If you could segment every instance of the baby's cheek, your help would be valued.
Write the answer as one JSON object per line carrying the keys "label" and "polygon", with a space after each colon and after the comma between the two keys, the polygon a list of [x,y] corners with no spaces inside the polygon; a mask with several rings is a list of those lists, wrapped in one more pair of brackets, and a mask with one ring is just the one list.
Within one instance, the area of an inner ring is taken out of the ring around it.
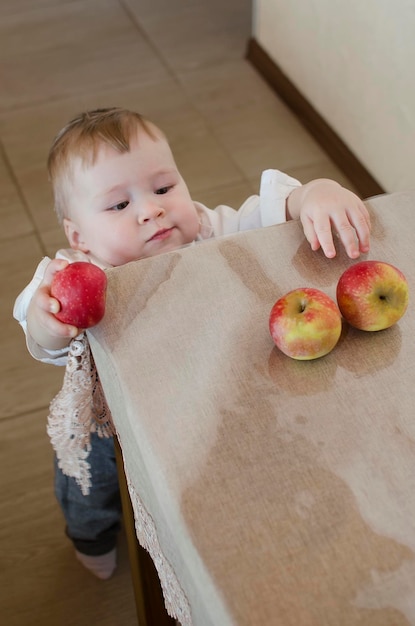
{"label": "baby's cheek", "polygon": [[185,219],[185,223],[184,234],[186,239],[187,239],[186,243],[190,243],[196,239],[197,239],[198,235],[203,235],[201,232],[201,222],[197,213],[194,208],[187,216]]}

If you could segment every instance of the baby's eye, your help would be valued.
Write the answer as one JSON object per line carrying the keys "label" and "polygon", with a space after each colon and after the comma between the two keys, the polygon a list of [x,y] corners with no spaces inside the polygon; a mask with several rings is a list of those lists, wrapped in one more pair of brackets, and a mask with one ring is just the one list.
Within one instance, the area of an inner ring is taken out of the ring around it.
{"label": "baby's eye", "polygon": [[128,201],[123,201],[111,207],[110,206],[110,210],[117,211],[121,211],[127,207],[129,203]]}
{"label": "baby's eye", "polygon": [[172,187],[173,186],[166,186],[159,189],[157,189],[155,193],[158,195],[162,195],[167,193]]}

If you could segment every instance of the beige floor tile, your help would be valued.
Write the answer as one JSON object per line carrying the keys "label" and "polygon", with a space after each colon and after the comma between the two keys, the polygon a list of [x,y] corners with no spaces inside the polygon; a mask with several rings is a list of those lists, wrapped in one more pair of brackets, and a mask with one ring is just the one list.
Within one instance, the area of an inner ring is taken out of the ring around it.
{"label": "beige floor tile", "polygon": [[176,10],[142,14],[140,5],[133,0],[127,0],[130,10],[135,14],[140,25],[151,39],[171,69],[177,72],[223,62],[224,59],[240,58],[245,53],[247,41],[251,32],[251,3],[244,0],[238,4],[225,2],[213,6],[208,3],[174,3]]}
{"label": "beige floor tile", "polygon": [[312,139],[301,125],[285,108],[278,100],[277,100],[273,109],[258,106],[255,111],[246,112],[242,109],[236,110],[232,118],[225,122],[215,125],[214,132],[217,139],[232,156],[235,163],[248,178],[258,177],[263,170],[270,168],[274,168],[286,171],[295,166],[306,166],[322,160],[325,155],[316,142]]}
{"label": "beige floor tile", "polygon": [[[186,93],[195,106],[204,116],[220,141],[224,137],[227,146],[234,133],[238,136],[236,146],[244,146],[245,139],[252,142],[252,156],[245,146],[240,154],[237,148],[231,151],[231,155],[244,171],[257,191],[260,172],[267,167],[280,168],[305,182],[317,177],[326,177],[334,179],[352,189],[351,183],[342,172],[325,154],[299,123],[297,119],[277,97],[274,92],[247,61],[241,59],[180,74],[180,80]],[[255,122],[261,117],[261,110],[268,113],[276,121],[272,124],[264,123],[266,129],[274,127],[276,133],[280,130],[274,126],[276,122],[280,128],[289,125],[289,134],[284,132],[283,139],[276,140],[275,135],[271,140],[267,139],[261,144],[255,130],[262,127]],[[234,120],[239,114],[242,123],[239,133]],[[233,133],[227,130],[223,135],[222,128],[231,128],[235,124]],[[262,154],[269,155],[269,162]],[[253,164],[259,157],[261,162]],[[285,150],[280,156],[281,147]],[[252,124],[253,132],[248,128]],[[301,166],[305,159],[306,164]]]}
{"label": "beige floor tile", "polygon": [[289,169],[288,173],[295,178],[297,178],[300,182],[305,183],[317,178],[329,178],[338,182],[343,186],[349,189],[359,195],[351,182],[343,172],[329,159],[327,158],[308,166],[301,167],[297,166]]}
{"label": "beige floor tile", "polygon": [[7,239],[33,232],[33,224],[25,208],[15,183],[12,179],[11,173],[0,150],[0,221],[1,225],[0,234],[0,240]]}
{"label": "beige floor tile", "polygon": [[111,0],[84,0],[77,2],[63,3],[56,7],[50,7],[3,18],[0,24],[2,75],[2,88],[0,94],[0,110],[68,97],[75,94],[92,93],[98,88],[110,87],[115,90],[124,84],[139,83],[149,83],[166,75],[166,69],[120,4]]}
{"label": "beige floor tile", "polygon": [[18,323],[12,316],[13,307],[16,297],[31,279],[36,267],[42,256],[42,251],[36,238],[32,235],[3,242],[0,251],[0,276],[1,298],[0,321],[2,332],[2,349],[0,355],[0,393],[2,400],[0,411],[0,420],[26,412],[34,408],[43,408],[46,416],[48,405],[61,386],[63,372],[62,368],[36,362],[28,353],[26,348],[24,334]]}
{"label": "beige floor tile", "polygon": [[[180,15],[184,12],[188,12],[189,7],[207,12],[215,19],[217,23],[221,21],[224,14],[229,14],[230,11],[236,10],[243,14],[248,21],[250,18],[252,0],[227,0],[225,4],[222,0],[190,0],[157,0],[140,0],[138,4],[136,0],[125,0],[125,3],[136,16],[138,20],[151,17],[172,17]],[[28,0],[19,0],[23,2]]]}
{"label": "beige floor tile", "polygon": [[175,158],[182,175],[186,181],[193,197],[202,189],[212,189],[218,186],[236,184],[243,181],[243,175],[220,144],[205,126],[200,126],[194,133],[188,134],[184,132],[181,137],[176,137],[171,143]]}
{"label": "beige floor tile", "polygon": [[53,200],[51,188],[47,178],[46,165],[44,161],[43,163],[34,164],[27,170],[20,170],[16,169],[16,175],[18,178],[22,194],[28,207],[29,212],[39,234],[50,229],[55,229],[58,223],[53,208]]}
{"label": "beige floor tile", "polygon": [[305,166],[324,160],[325,154],[317,143],[304,128],[293,114],[258,75],[247,61],[227,61],[221,65],[202,69],[198,72],[184,72],[179,75],[186,92],[206,119],[217,139],[229,153],[236,164],[248,178],[258,177],[264,169],[271,168],[286,170],[294,166]]}
{"label": "beige floor tile", "polygon": [[19,172],[45,163],[49,149],[55,135],[65,124],[79,113],[91,109],[118,106],[129,108],[137,111],[161,124],[166,119],[170,119],[173,127],[178,115],[182,117],[182,123],[188,115],[189,110],[193,108],[193,118],[196,111],[176,80],[170,77],[155,81],[151,85],[138,83],[120,86],[115,90],[107,87],[79,95],[69,96],[63,100],[34,105],[27,109],[21,109],[0,112],[0,136],[13,169]]}
{"label": "beige floor tile", "polygon": [[257,193],[258,193],[259,183],[256,186],[247,182],[243,182],[238,184],[225,186],[213,186],[205,190],[199,190],[195,196],[194,194],[194,199],[204,204],[210,208],[214,208],[221,204],[229,206],[237,210],[247,198]]}
{"label": "beige floor tile", "polygon": [[111,626],[134,626],[137,622],[125,538],[120,536],[118,566],[114,576],[109,581],[100,581],[87,572],[77,561],[71,544],[64,534],[64,520],[53,495],[53,470],[52,449],[45,431],[45,418],[43,412],[34,412],[17,418],[0,422],[0,435],[2,458],[0,515],[2,520],[0,535],[2,550],[0,574],[1,602],[1,621],[8,626],[89,626],[96,624]]}
{"label": "beige floor tile", "polygon": [[65,235],[62,227],[58,225],[56,227],[50,230],[40,232],[40,237],[44,246],[47,256],[53,258],[58,250],[68,247],[68,242]]}
{"label": "beige floor tile", "polygon": [[[275,109],[277,97],[274,92],[247,60],[241,58],[234,60],[228,60],[222,63],[202,68],[195,71],[180,72],[179,77],[188,99],[193,102],[195,107],[214,125],[222,123],[232,119],[236,111],[241,110],[255,114],[258,107]],[[287,109],[284,115],[288,115]]]}
{"label": "beige floor tile", "polygon": [[[3,17],[19,14],[32,11],[34,9],[34,5],[33,0],[3,0],[0,4],[0,16]],[[67,1],[77,1],[75,0],[37,0],[36,4],[36,8],[39,9],[58,6],[62,4]]]}

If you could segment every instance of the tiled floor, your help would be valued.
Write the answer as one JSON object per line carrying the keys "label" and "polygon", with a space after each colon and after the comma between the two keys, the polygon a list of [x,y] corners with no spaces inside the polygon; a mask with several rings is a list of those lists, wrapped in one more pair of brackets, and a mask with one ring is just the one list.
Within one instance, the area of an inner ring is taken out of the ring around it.
{"label": "tiled floor", "polygon": [[0,411],[1,491],[1,554],[0,581],[1,621],[8,626],[130,625],[136,622],[125,544],[121,537],[119,569],[113,579],[103,583],[92,578],[79,566],[63,533],[63,522],[52,493],[52,455],[45,431],[46,410],[62,379],[62,369],[33,362],[26,352],[23,334],[11,314],[14,298],[28,281],[39,258],[66,243],[53,215],[45,167],[46,155],[53,136],[70,117],[86,108],[119,105],[137,109],[160,125],[167,134],[180,167],[194,197],[211,206],[223,202],[236,207],[249,195],[257,191],[261,170],[275,166],[305,181],[320,175],[347,182],[345,178],[243,57],[250,32],[250,0],[36,0],[2,0],[0,7],[0,105],[1,335],[0,379],[2,403]]}

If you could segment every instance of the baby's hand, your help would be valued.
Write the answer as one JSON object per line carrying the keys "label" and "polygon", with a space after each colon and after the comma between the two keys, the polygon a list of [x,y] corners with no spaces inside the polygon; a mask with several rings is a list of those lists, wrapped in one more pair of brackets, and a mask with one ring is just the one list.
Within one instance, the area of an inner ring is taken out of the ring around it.
{"label": "baby's hand", "polygon": [[333,232],[340,239],[349,257],[355,259],[361,254],[369,251],[370,229],[370,219],[369,214],[363,202],[352,192],[344,188],[336,182],[328,179],[316,179],[294,190],[287,199],[287,218],[300,219],[303,226],[305,236],[311,245],[312,250],[316,250],[321,247],[325,255],[329,258],[336,256],[336,251],[333,239]]}
{"label": "baby's hand", "polygon": [[60,311],[60,305],[58,301],[51,296],[50,290],[53,277],[55,273],[63,269],[69,264],[66,260],[54,259],[48,265],[45,272],[43,280],[34,294],[28,307],[27,318],[28,331],[35,341],[45,349],[56,350],[69,345],[70,341],[79,334],[82,330],[71,325],[65,324],[59,321],[54,315]]}

